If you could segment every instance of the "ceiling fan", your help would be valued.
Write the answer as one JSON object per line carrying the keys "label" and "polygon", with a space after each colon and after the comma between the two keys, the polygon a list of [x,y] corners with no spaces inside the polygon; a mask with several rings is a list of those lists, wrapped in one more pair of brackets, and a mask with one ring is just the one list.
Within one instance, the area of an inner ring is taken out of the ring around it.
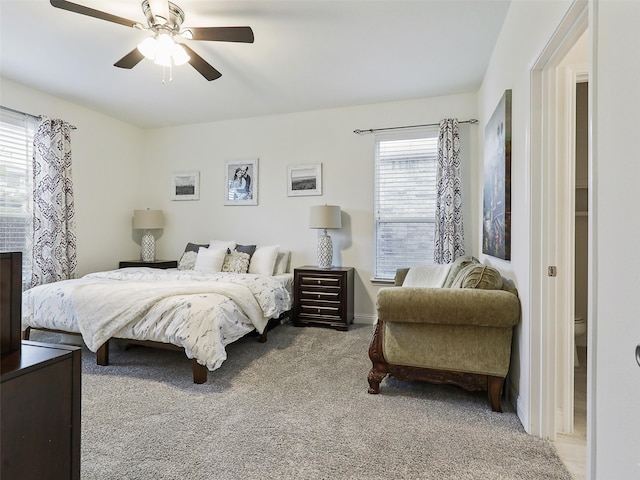
{"label": "ceiling fan", "polygon": [[150,32],[152,35],[115,63],[116,67],[130,69],[137,65],[143,58],[150,58],[157,64],[170,67],[188,62],[203,76],[209,81],[219,78],[222,74],[208,63],[187,45],[181,42],[180,38],[190,40],[219,41],[249,43],[254,43],[254,36],[251,27],[195,27],[183,28],[184,14],[183,10],[172,2],[164,0],[142,0],[142,10],[146,18],[147,25],[81,5],[64,0],[49,0],[53,7]]}

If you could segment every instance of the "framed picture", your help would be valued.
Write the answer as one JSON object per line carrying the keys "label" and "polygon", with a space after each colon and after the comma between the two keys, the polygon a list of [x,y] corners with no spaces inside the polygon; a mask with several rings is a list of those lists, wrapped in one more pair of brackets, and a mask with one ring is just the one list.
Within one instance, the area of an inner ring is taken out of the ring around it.
{"label": "framed picture", "polygon": [[199,171],[189,171],[187,172],[175,172],[172,174],[171,191],[171,200],[199,200]]}
{"label": "framed picture", "polygon": [[251,160],[225,161],[225,194],[224,205],[257,205],[258,195],[258,159],[249,159]]}
{"label": "framed picture", "polygon": [[512,90],[506,90],[490,119],[485,129],[484,176],[483,227],[483,253],[505,260],[510,260],[511,220],[511,130]]}
{"label": "framed picture", "polygon": [[288,166],[288,196],[303,196],[322,195],[322,163],[317,164]]}

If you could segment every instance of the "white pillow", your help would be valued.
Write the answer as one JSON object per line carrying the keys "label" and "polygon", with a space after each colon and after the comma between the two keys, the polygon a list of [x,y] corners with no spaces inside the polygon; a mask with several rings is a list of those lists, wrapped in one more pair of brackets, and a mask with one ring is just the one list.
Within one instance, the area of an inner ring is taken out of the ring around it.
{"label": "white pillow", "polygon": [[218,240],[210,240],[210,242],[208,248],[214,250],[223,249],[228,250],[226,249],[232,250],[234,249],[236,245],[236,241]]}
{"label": "white pillow", "polygon": [[254,274],[267,275],[271,276],[273,273],[276,260],[279,250],[279,245],[275,245],[271,246],[257,246],[255,252],[251,258],[248,273]]}
{"label": "white pillow", "polygon": [[277,255],[273,273],[273,275],[278,275],[282,274],[287,273],[291,255],[291,251],[286,250],[282,251],[279,251]]}
{"label": "white pillow", "polygon": [[213,249],[209,248],[203,248],[201,247],[198,252],[194,268],[195,271],[214,272],[220,272],[226,255],[226,248]]}
{"label": "white pillow", "polygon": [[432,264],[434,265],[416,266],[410,268],[406,276],[402,285],[404,287],[414,287],[437,288],[441,288],[446,280],[451,264]]}

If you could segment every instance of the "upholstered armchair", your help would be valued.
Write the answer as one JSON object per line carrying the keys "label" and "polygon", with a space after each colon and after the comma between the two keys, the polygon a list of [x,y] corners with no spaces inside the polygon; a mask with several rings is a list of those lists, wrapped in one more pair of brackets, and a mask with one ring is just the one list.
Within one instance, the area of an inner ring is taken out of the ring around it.
{"label": "upholstered armchair", "polygon": [[520,304],[516,289],[496,271],[468,257],[456,262],[446,274],[440,275],[440,287],[407,286],[403,283],[408,273],[406,269],[397,272],[395,287],[382,288],[377,295],[378,322],[369,347],[369,355],[373,365],[368,377],[369,393],[379,394],[381,381],[388,375],[404,380],[420,380],[435,383],[454,384],[471,391],[487,390],[492,411],[502,411],[500,400],[505,378],[509,370],[513,327],[520,321]]}

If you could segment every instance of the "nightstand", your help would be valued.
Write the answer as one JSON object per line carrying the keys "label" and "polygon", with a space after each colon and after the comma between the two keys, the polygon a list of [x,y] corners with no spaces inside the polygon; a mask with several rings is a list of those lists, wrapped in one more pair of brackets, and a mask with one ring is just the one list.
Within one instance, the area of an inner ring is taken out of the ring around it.
{"label": "nightstand", "polygon": [[156,260],[152,262],[145,262],[141,260],[133,260],[129,261],[119,261],[119,268],[132,267],[148,267],[152,268],[161,269],[177,268],[178,261],[174,260]]}
{"label": "nightstand", "polygon": [[315,325],[322,326],[329,326],[345,332],[354,317],[354,282],[355,270],[351,267],[335,267],[328,269],[323,269],[311,266],[304,266],[294,269],[294,296],[293,323],[297,326]]}

